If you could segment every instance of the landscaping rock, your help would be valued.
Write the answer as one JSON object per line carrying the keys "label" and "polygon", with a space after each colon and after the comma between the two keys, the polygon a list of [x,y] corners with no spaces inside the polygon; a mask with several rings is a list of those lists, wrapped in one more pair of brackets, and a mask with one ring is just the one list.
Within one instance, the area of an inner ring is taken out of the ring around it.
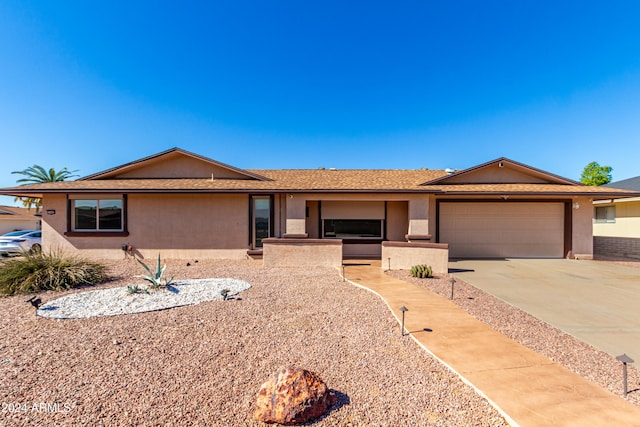
{"label": "landscaping rock", "polygon": [[337,400],[336,396],[329,390],[324,382],[314,373],[297,367],[287,367],[279,370],[276,374],[263,384],[258,394],[255,406],[254,418],[259,421],[270,423],[276,423],[289,425],[311,421],[323,415]]}

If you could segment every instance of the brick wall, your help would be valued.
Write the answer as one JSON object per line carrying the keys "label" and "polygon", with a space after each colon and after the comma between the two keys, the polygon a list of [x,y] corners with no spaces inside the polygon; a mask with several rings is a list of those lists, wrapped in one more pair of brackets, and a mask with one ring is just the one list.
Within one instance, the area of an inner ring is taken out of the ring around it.
{"label": "brick wall", "polygon": [[634,258],[640,259],[640,238],[607,237],[603,236],[594,236],[594,255],[610,256]]}

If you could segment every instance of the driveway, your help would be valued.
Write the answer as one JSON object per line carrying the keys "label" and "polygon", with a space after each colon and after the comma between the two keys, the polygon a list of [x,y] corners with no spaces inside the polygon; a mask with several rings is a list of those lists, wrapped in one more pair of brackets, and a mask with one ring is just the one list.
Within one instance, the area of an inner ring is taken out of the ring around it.
{"label": "driveway", "polygon": [[449,263],[450,273],[459,278],[521,309],[571,335],[614,356],[625,353],[640,364],[640,269],[594,261],[557,259],[503,259],[499,260],[458,260]]}

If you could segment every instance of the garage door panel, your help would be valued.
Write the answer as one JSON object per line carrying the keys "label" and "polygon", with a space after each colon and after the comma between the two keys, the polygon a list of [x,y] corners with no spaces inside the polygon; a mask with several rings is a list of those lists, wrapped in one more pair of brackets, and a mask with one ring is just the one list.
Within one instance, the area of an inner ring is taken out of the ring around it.
{"label": "garage door panel", "polygon": [[449,244],[450,256],[455,258],[470,257],[563,257],[564,251],[564,203],[535,203],[531,202],[515,203],[477,203],[443,202],[440,204],[439,223],[439,241]]}

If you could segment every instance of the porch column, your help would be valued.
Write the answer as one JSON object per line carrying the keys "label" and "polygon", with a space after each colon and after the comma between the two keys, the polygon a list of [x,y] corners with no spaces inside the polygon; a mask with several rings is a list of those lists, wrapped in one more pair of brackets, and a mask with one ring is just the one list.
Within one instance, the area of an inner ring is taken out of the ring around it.
{"label": "porch column", "polygon": [[306,233],[306,199],[302,195],[294,194],[290,194],[286,196],[286,231],[283,237],[288,238],[307,238],[309,233]]}
{"label": "porch column", "polygon": [[429,233],[429,198],[424,196],[412,199],[409,200],[409,225],[408,234],[405,236],[408,241],[419,241],[430,240],[431,236]]}
{"label": "porch column", "polygon": [[571,240],[572,238],[572,257],[578,259],[593,259],[593,200],[585,197],[573,198],[571,205],[572,221]]}

